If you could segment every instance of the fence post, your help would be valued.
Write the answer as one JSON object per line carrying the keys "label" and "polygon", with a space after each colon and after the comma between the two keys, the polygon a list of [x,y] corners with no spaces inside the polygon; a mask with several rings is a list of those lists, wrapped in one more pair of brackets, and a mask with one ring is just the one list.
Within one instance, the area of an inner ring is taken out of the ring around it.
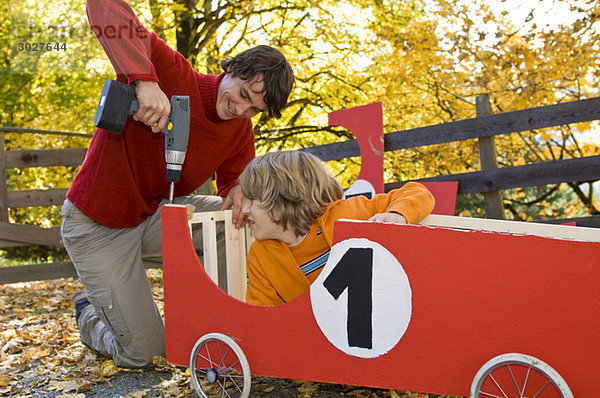
{"label": "fence post", "polygon": [[6,173],[6,156],[4,140],[4,133],[0,131],[0,221],[8,222],[8,195]]}
{"label": "fence post", "polygon": [[[484,137],[478,139],[479,148],[480,164],[482,170],[498,168],[496,156],[496,150],[494,136]],[[504,217],[503,203],[502,198],[501,191],[484,192],[486,217],[493,219],[503,219]],[[484,116],[492,114],[490,101],[488,94],[482,94],[476,97],[476,113],[477,117]]]}

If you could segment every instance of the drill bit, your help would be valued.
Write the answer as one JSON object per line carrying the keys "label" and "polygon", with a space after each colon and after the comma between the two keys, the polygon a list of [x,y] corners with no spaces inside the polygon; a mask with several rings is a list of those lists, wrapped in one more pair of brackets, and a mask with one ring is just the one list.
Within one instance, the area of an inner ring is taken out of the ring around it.
{"label": "drill bit", "polygon": [[170,186],[169,197],[169,204],[172,204],[174,195],[174,182],[171,182]]}

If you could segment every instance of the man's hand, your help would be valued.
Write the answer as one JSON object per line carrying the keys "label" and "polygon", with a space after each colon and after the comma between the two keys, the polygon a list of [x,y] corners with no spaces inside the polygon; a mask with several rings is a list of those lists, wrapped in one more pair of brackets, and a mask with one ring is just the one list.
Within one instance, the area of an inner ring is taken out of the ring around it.
{"label": "man's hand", "polygon": [[242,211],[247,199],[243,195],[239,184],[231,188],[225,199],[223,205],[220,210],[226,210],[233,206],[232,218],[232,222],[236,228],[240,228],[244,226],[247,222],[246,218],[243,214]]}
{"label": "man's hand", "polygon": [[140,121],[149,126],[151,126],[154,133],[160,132],[164,129],[170,113],[170,102],[166,95],[160,88],[157,82],[151,81],[135,80],[136,90],[136,95],[139,105],[139,109],[133,117],[135,121]]}
{"label": "man's hand", "polygon": [[398,213],[393,213],[389,212],[391,213],[380,213],[376,214],[369,219],[368,221],[382,222],[385,223],[403,224],[407,224],[405,217]]}

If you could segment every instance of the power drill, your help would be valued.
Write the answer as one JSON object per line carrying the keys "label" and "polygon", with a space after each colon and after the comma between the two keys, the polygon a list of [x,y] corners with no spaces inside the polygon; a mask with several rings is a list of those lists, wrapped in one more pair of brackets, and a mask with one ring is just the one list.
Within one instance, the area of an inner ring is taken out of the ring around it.
{"label": "power drill", "polygon": [[[166,126],[162,131],[165,135],[165,157],[167,165],[167,179],[170,183],[169,202],[172,203],[174,192],[174,184],[179,180],[187,149],[190,127],[190,111],[189,96],[172,96],[170,100],[171,110]],[[99,102],[94,121],[96,127],[118,134],[122,132],[129,115],[134,115],[139,107],[134,88],[127,84],[113,80],[107,80],[104,85]]]}

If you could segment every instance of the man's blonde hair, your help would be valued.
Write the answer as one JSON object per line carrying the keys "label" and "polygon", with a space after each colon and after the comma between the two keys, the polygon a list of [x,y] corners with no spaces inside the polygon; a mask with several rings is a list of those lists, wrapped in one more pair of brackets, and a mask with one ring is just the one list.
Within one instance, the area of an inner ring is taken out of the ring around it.
{"label": "man's blonde hair", "polygon": [[332,175],[319,158],[306,152],[300,151],[284,151],[282,152],[271,152],[258,157],[250,162],[239,178],[241,188],[243,193],[248,199],[258,201],[267,211],[272,221],[286,229],[290,228],[298,235],[306,233],[310,227],[324,212],[326,207],[342,197],[343,191],[340,182]]}

